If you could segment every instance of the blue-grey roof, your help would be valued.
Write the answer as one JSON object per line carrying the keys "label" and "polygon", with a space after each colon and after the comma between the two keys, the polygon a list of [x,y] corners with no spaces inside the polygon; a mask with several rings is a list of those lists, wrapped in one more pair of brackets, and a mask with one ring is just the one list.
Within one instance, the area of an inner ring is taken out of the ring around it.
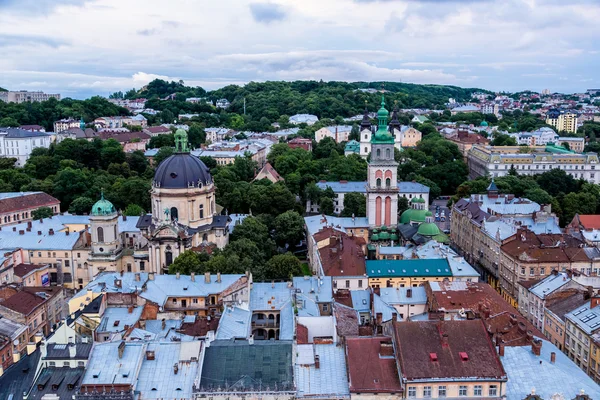
{"label": "blue-grey roof", "polygon": [[231,221],[228,227],[229,231],[229,233],[232,233],[235,227],[239,224],[243,222],[243,220],[250,214],[229,214],[229,219],[230,217]]}
{"label": "blue-grey roof", "polygon": [[113,342],[95,343],[91,355],[86,372],[81,382],[83,384],[90,385],[99,384],[127,384],[134,385],[137,377],[137,372],[140,368],[145,352],[145,344],[138,342],[126,342],[122,357],[119,357],[119,345],[123,342],[117,341]]}
{"label": "blue-grey roof", "polygon": [[374,293],[373,298],[373,309],[375,314],[382,313],[382,321],[387,321],[391,320],[393,315],[396,314],[398,322],[402,320],[399,314],[395,309],[395,308],[389,305],[378,295]]}
{"label": "blue-grey roof", "polygon": [[[329,187],[336,193],[346,193],[353,192],[366,193],[367,181],[347,181],[341,182],[329,181],[327,182],[318,182],[317,186],[323,190]],[[430,188],[422,184],[415,182],[407,182],[399,181],[398,183],[399,193],[430,193]]]}
{"label": "blue-grey roof", "polygon": [[[90,217],[86,215],[74,215],[69,213],[61,215],[55,215],[50,218],[39,220],[31,221],[31,232],[25,232],[25,235],[32,235],[37,236],[37,231],[41,231],[46,234],[50,228],[56,232],[65,229],[67,225],[90,225]],[[127,216],[125,221],[121,215],[118,219],[118,226],[119,232],[139,232],[140,230],[136,226],[140,217],[138,216]],[[15,225],[17,231],[24,230],[28,227],[28,223],[26,222]]]}
{"label": "blue-grey roof", "polygon": [[20,235],[14,232],[4,230],[6,231],[0,231],[0,249],[12,249],[20,247],[26,250],[72,250],[79,238],[78,234],[72,233],[68,235],[64,232],[55,232],[50,236],[47,229],[42,235],[38,235],[33,230],[22,235]]}
{"label": "blue-grey roof", "polygon": [[0,200],[8,199],[11,198],[24,196],[36,194],[41,193],[43,193],[38,191],[39,192],[10,192],[0,193]]}
{"label": "blue-grey roof", "polygon": [[350,292],[352,300],[353,308],[359,312],[370,312],[371,308],[370,299],[370,291],[367,289],[363,290],[351,290]]}
{"label": "blue-grey roof", "polygon": [[509,201],[507,197],[490,198],[486,195],[477,194],[478,195],[471,195],[471,202],[475,201],[475,196],[476,196],[479,201],[479,207],[482,211],[489,212],[490,209],[493,214],[509,215],[516,214],[531,214],[534,212],[538,212],[541,210],[541,206],[537,203],[524,198],[518,198],[516,197]]}
{"label": "blue-grey roof", "polygon": [[246,339],[250,336],[251,320],[252,313],[248,310],[237,307],[227,307],[224,311],[219,322],[219,325],[216,332],[216,339],[229,340],[227,339],[242,338]]}
{"label": "blue-grey roof", "polygon": [[[346,370],[344,347],[333,344],[303,344],[296,347],[297,356],[294,371],[297,388],[297,395],[299,398],[308,397],[323,397],[332,398],[349,397],[349,388]],[[317,369],[315,366],[315,355],[319,356],[320,367]]]}
{"label": "blue-grey roof", "polygon": [[253,283],[250,293],[250,309],[253,311],[280,310],[287,304],[291,302],[291,289],[286,282],[276,282],[272,283]]}
{"label": "blue-grey roof", "polygon": [[541,299],[545,299],[546,296],[552,293],[561,287],[569,283],[571,280],[567,274],[559,272],[556,276],[552,274],[546,277],[539,282],[533,286],[528,290]]}
{"label": "blue-grey roof", "polygon": [[294,324],[295,326],[294,317],[294,312],[293,307],[291,301],[290,301],[281,309],[280,314],[280,331],[279,340],[294,340]]}
{"label": "blue-grey roof", "polygon": [[[550,342],[543,340],[540,357],[534,355],[530,346],[515,347],[505,346],[505,355],[500,358],[508,377],[506,399],[523,399],[535,388],[535,393],[545,400],[550,399],[557,393],[563,394],[565,399],[573,399],[582,389],[593,399],[600,399],[600,387],[584,372],[561,351]],[[556,354],[555,364],[550,362],[551,352]]]}
{"label": "blue-grey roof", "polygon": [[143,307],[139,306],[134,308],[130,314],[128,307],[107,307],[103,315],[100,324],[97,329],[98,332],[121,332],[125,330],[125,327],[133,327],[139,320],[143,311]]}
{"label": "blue-grey roof", "polygon": [[[424,285],[419,287],[405,288],[380,288],[380,296],[382,300],[386,303],[390,305],[399,304],[427,304],[427,297]],[[408,297],[407,294],[408,290],[411,290],[411,297]]]}
{"label": "blue-grey roof", "polygon": [[[162,342],[148,344],[147,350],[155,351],[155,360],[143,360],[135,390],[141,394],[140,398],[149,399],[189,399],[193,398],[193,385],[198,373],[200,349],[200,342]],[[177,375],[173,370],[176,363],[178,367]]]}
{"label": "blue-grey roof", "polygon": [[591,305],[591,301],[574,310],[565,315],[565,317],[579,328],[588,334],[594,333],[600,329],[600,307],[595,307],[590,309]]}
{"label": "blue-grey roof", "polygon": [[[205,297],[212,294],[219,294],[238,280],[245,275],[235,274],[224,274],[220,276],[220,282],[218,282],[218,276],[213,273],[210,277],[210,283],[206,283],[203,275],[195,277],[193,283],[190,275],[180,275],[179,279],[174,275],[155,275],[153,280],[148,280],[148,273],[140,273],[140,281],[135,280],[135,273],[122,273],[106,272],[100,274],[82,290],[75,294],[74,298],[85,297],[89,288],[95,293],[101,293],[103,290],[112,293],[132,293],[146,285],[146,290],[141,292],[139,295],[144,298],[162,306],[169,297]],[[121,280],[121,288],[115,285],[115,280]]]}
{"label": "blue-grey roof", "polygon": [[304,277],[293,277],[293,287],[300,290],[300,293],[318,303],[329,303],[333,301],[332,282],[332,278],[328,276],[319,277],[309,276]]}
{"label": "blue-grey roof", "polygon": [[33,137],[38,137],[42,136],[44,137],[51,136],[50,133],[43,132],[39,131],[31,131],[19,128],[0,128],[0,133],[7,133],[6,137],[13,139]]}
{"label": "blue-grey roof", "polygon": [[304,217],[306,228],[311,236],[327,226],[331,226],[338,230],[343,231],[349,228],[363,228],[368,229],[369,225],[367,217],[355,217],[357,218],[346,217],[326,216],[325,219],[320,215]]}

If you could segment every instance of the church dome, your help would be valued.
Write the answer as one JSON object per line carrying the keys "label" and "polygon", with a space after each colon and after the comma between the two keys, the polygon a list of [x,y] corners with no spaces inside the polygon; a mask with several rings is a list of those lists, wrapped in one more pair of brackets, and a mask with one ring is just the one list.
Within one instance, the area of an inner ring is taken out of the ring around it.
{"label": "church dome", "polygon": [[104,198],[102,193],[101,199],[96,202],[93,206],[91,212],[91,216],[101,216],[110,215],[116,213],[116,209],[112,203]]}
{"label": "church dome", "polygon": [[153,181],[153,185],[159,188],[174,189],[186,189],[192,186],[198,186],[212,183],[212,177],[208,168],[200,159],[185,152],[174,154],[161,162],[156,171]]}
{"label": "church dome", "polygon": [[440,234],[441,232],[435,223],[430,222],[426,222],[419,225],[417,233],[423,236],[425,236],[432,237]]}
{"label": "church dome", "polygon": [[426,213],[428,212],[427,210],[411,209],[413,208],[405,210],[401,215],[400,220],[400,224],[408,224],[412,222],[422,223],[426,221]]}
{"label": "church dome", "polygon": [[489,126],[488,122],[484,120],[484,121],[481,122],[480,126],[483,127],[487,127]]}

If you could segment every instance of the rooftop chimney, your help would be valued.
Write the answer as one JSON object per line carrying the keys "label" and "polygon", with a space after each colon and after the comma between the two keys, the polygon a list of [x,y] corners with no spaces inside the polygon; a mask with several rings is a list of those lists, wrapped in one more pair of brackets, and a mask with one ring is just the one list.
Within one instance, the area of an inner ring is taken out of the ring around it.
{"label": "rooftop chimney", "polygon": [[499,356],[503,357],[504,355],[505,349],[505,345],[502,343],[501,342],[498,346],[498,352]]}
{"label": "rooftop chimney", "polygon": [[146,360],[155,360],[155,351],[151,350],[147,350],[146,353]]}
{"label": "rooftop chimney", "polygon": [[217,272],[217,281],[216,281],[217,283],[221,283],[221,273],[219,272]]}
{"label": "rooftop chimney", "polygon": [[379,326],[382,324],[382,313],[376,313],[376,325]]}
{"label": "rooftop chimney", "polygon": [[39,231],[37,232],[40,237],[42,235],[42,231]]}
{"label": "rooftop chimney", "polygon": [[592,297],[591,298],[591,302],[590,309],[594,308],[600,304],[600,296],[594,296]]}
{"label": "rooftop chimney", "polygon": [[141,281],[141,274],[138,272],[139,273],[135,273],[135,281]]}
{"label": "rooftop chimney", "polygon": [[126,215],[122,215],[123,222],[124,221],[128,220],[127,219],[127,216]]}
{"label": "rooftop chimney", "polygon": [[316,369],[320,369],[320,359],[319,355],[315,355],[314,357],[315,363],[315,367]]}
{"label": "rooftop chimney", "polygon": [[71,358],[75,358],[76,356],[76,345],[75,343],[71,343],[68,345],[69,353],[69,357]]}
{"label": "rooftop chimney", "polygon": [[126,344],[125,345],[125,341],[123,341],[119,344],[118,349],[118,356],[120,360],[123,356]]}
{"label": "rooftop chimney", "polygon": [[117,288],[121,288],[122,284],[122,281],[119,279],[115,279],[114,283]]}
{"label": "rooftop chimney", "polygon": [[552,364],[553,362],[553,365],[556,361],[556,354],[555,352],[551,352],[551,356],[550,360]]}
{"label": "rooftop chimney", "polygon": [[166,327],[166,321],[164,317],[161,321],[161,326],[163,331]]}
{"label": "rooftop chimney", "polygon": [[534,355],[539,356],[540,356],[541,352],[542,344],[542,340],[538,339],[534,339],[532,342],[531,347],[532,345],[532,351]]}
{"label": "rooftop chimney", "polygon": [[151,271],[148,275],[148,279],[153,281],[154,279],[154,273],[152,272]]}
{"label": "rooftop chimney", "polygon": [[24,230],[19,230],[19,235],[24,235]]}
{"label": "rooftop chimney", "polygon": [[173,367],[174,374],[177,375],[178,373],[178,363],[175,363]]}
{"label": "rooftop chimney", "polygon": [[412,288],[408,288],[406,292],[406,297],[408,298],[412,298]]}
{"label": "rooftop chimney", "polygon": [[518,321],[517,316],[514,314],[510,314],[510,324],[512,325],[516,325]]}
{"label": "rooftop chimney", "polygon": [[124,275],[124,270],[120,270],[120,276],[123,277]]}
{"label": "rooftop chimney", "polygon": [[49,230],[49,235],[54,235],[54,231],[51,227]]}
{"label": "rooftop chimney", "polygon": [[449,347],[449,339],[448,334],[444,333],[441,336],[441,341],[442,347]]}
{"label": "rooftop chimney", "polygon": [[210,282],[211,284],[211,276],[210,272],[205,272],[205,283],[209,284]]}
{"label": "rooftop chimney", "polygon": [[133,306],[129,306],[128,309],[128,313],[130,314],[134,313],[133,312],[134,307]]}
{"label": "rooftop chimney", "polygon": [[394,350],[392,342],[388,340],[384,341],[381,341],[380,343],[379,356],[382,357],[387,357],[394,356]]}
{"label": "rooftop chimney", "polygon": [[180,279],[180,272],[177,272],[176,275],[176,279]]}
{"label": "rooftop chimney", "polygon": [[16,227],[13,226],[12,231],[15,232],[16,232]]}
{"label": "rooftop chimney", "polygon": [[29,221],[27,223],[27,228],[31,228],[32,227],[32,223],[33,222]]}
{"label": "rooftop chimney", "polygon": [[190,278],[192,282],[195,282],[195,272],[191,272],[190,274]]}

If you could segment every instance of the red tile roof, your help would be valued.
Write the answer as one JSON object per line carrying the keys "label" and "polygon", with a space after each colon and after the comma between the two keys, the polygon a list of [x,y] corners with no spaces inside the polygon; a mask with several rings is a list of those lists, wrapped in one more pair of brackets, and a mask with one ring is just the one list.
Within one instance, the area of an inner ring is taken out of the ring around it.
{"label": "red tile roof", "polygon": [[389,355],[381,354],[382,342],[385,347],[389,348],[392,339],[388,337],[353,337],[346,339],[346,354],[348,369],[350,392],[355,393],[362,393],[366,392],[375,393],[400,393],[402,390],[396,365],[396,361],[394,357]]}
{"label": "red tile roof", "polygon": [[196,316],[196,319],[194,323],[183,323],[178,331],[179,332],[190,336],[205,337],[209,331],[216,331],[219,323],[220,318],[215,317],[211,317],[210,320],[206,317]]}
{"label": "red tile roof", "polygon": [[0,213],[6,213],[28,209],[49,206],[58,206],[61,202],[52,196],[42,192],[38,193],[26,194],[19,196],[4,199],[0,200]]}
{"label": "red tile roof", "polygon": [[336,324],[337,334],[342,337],[353,336],[359,336],[359,320],[357,311],[352,308],[336,303],[334,303],[333,308]]}
{"label": "red tile roof", "polygon": [[150,140],[150,135],[144,132],[115,132],[104,131],[99,133],[100,138],[104,140],[110,139],[114,139],[120,143],[125,143],[130,142],[135,139],[140,139],[140,141]]}
{"label": "red tile roof", "polygon": [[600,215],[579,215],[579,220],[581,224],[586,229],[600,229]]}
{"label": "red tile roof", "polygon": [[46,300],[43,298],[27,291],[20,291],[15,294],[4,301],[0,305],[12,310],[16,312],[24,315],[28,315],[30,314],[43,304]]}
{"label": "red tile roof", "polygon": [[459,379],[463,378],[480,379],[506,379],[506,374],[494,347],[481,320],[464,320],[460,321],[427,321],[394,323],[397,354],[402,377],[408,381],[423,379]]}
{"label": "red tile roof", "polygon": [[365,244],[364,238],[360,237],[350,236],[342,232],[337,231],[332,228],[325,228],[313,236],[317,243],[324,240],[329,239],[329,244],[320,248],[319,251],[324,274],[327,276],[363,276],[366,272],[365,254],[363,248]]}
{"label": "red tile roof", "polygon": [[519,230],[512,240],[502,245],[501,248],[504,253],[523,262],[531,262],[535,263],[544,262],[552,262],[556,263],[574,261],[589,261],[589,258],[580,246],[584,243],[573,236],[558,234],[535,234],[533,231],[525,230]]}
{"label": "red tile roof", "polygon": [[171,131],[169,128],[161,126],[151,126],[153,127],[148,127],[143,130],[150,132],[151,133],[171,133]]}
{"label": "red tile roof", "polygon": [[[434,284],[439,286],[440,290],[432,290],[430,282],[426,282],[425,286],[429,303],[430,311],[441,311],[447,314],[457,314],[461,310],[465,312],[469,318],[481,318],[490,336],[495,336],[500,332],[506,345],[516,346],[530,344],[531,338],[528,332],[537,337],[543,337],[542,333],[525,318],[488,284],[480,282],[476,283],[466,282],[462,289],[457,288],[457,282],[438,282]],[[525,327],[518,327],[520,322]],[[514,318],[510,319],[512,314]]]}
{"label": "red tile roof", "polygon": [[14,267],[14,274],[19,277],[21,278],[25,276],[31,272],[41,268],[45,267],[45,265],[31,264],[25,264],[21,263]]}

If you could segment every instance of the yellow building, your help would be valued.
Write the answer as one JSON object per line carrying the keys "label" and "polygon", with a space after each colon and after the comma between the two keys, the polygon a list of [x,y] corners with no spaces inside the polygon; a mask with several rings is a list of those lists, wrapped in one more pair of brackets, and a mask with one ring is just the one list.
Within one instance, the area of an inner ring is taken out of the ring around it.
{"label": "yellow building", "polygon": [[436,259],[415,259],[393,260],[366,260],[366,271],[369,278],[369,286],[374,288],[389,287],[415,287],[423,285],[426,282],[430,282],[448,280],[453,281],[452,271],[447,259],[442,258]]}
{"label": "yellow building", "polygon": [[554,127],[559,132],[565,131],[568,132],[576,132],[578,123],[578,114],[573,112],[556,110],[550,110],[547,115],[546,123]]}

